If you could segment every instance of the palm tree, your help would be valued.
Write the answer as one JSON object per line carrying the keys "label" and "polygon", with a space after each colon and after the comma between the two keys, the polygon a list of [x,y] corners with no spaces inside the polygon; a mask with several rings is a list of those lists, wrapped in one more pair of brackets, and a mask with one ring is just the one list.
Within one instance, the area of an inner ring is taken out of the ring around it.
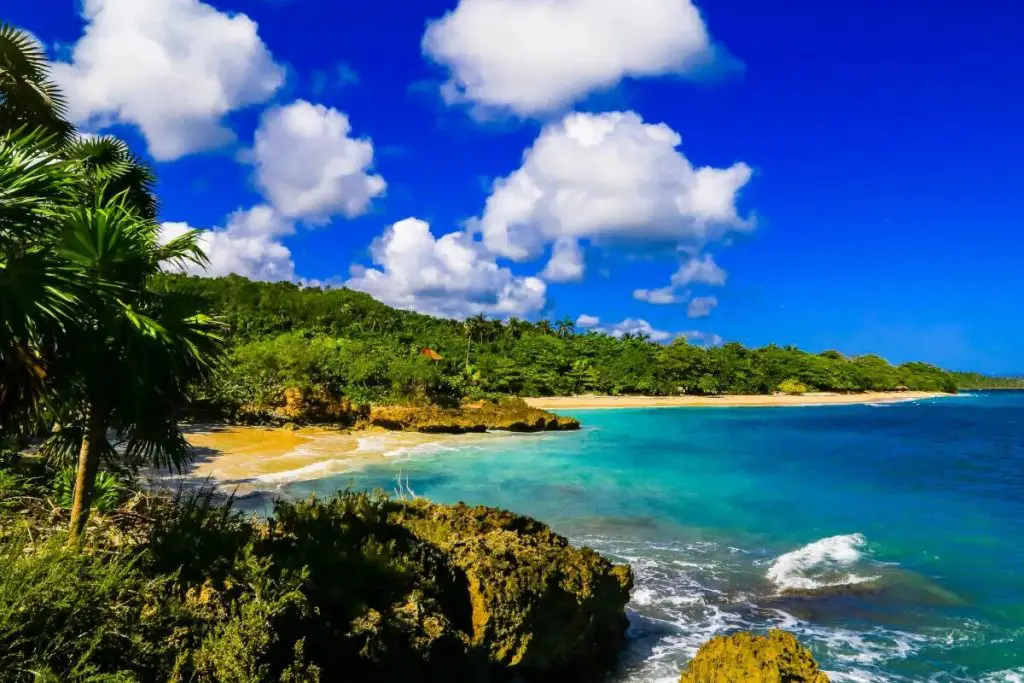
{"label": "palm tree", "polygon": [[557,335],[562,338],[567,338],[573,336],[575,333],[575,323],[569,318],[567,317],[558,322],[557,329]]}
{"label": "palm tree", "polygon": [[67,112],[67,104],[55,83],[50,80],[48,63],[41,45],[29,34],[5,22],[0,22],[0,132],[8,132],[24,127],[40,129],[60,143],[68,141],[74,128],[65,119]]}
{"label": "palm tree", "polygon": [[20,131],[0,135],[0,423],[8,431],[30,427],[41,408],[53,350],[91,289],[68,263],[59,257],[54,247],[59,231],[54,211],[78,197],[81,180],[72,165],[54,155],[48,138],[42,134]]}
{"label": "palm tree", "polygon": [[220,352],[219,323],[202,314],[200,300],[186,292],[158,292],[149,286],[166,265],[207,262],[193,232],[161,245],[151,171],[134,157],[124,143],[112,137],[79,139],[64,119],[66,104],[49,77],[44,52],[28,34],[0,22],[0,419],[5,428],[34,424],[43,407],[61,426],[46,443],[45,452],[52,457],[79,456],[69,539],[78,542],[87,520],[100,459],[114,456],[119,445],[127,466],[181,467],[189,458],[189,448],[177,425],[176,415],[189,396],[190,385],[208,377]]}
{"label": "palm tree", "polygon": [[524,321],[517,317],[513,316],[506,319],[506,329],[512,338],[517,340],[521,338],[524,327]]}
{"label": "palm tree", "polygon": [[550,321],[546,319],[543,319],[536,324],[536,328],[543,334],[552,334],[553,330],[553,327]]}
{"label": "palm tree", "polygon": [[217,323],[200,312],[202,301],[186,292],[154,292],[148,285],[165,266],[206,262],[193,231],[161,246],[158,223],[134,213],[123,194],[111,198],[97,197],[94,204],[71,207],[60,219],[62,229],[57,252],[95,286],[72,325],[67,326],[67,341],[59,346],[54,358],[53,403],[61,427],[48,442],[45,451],[51,458],[66,458],[78,451],[78,463],[70,532],[71,543],[78,543],[87,521],[100,460],[116,456],[115,444],[122,447],[125,465],[134,468],[144,463],[163,468],[180,468],[189,461],[190,450],[176,422],[193,384],[208,378],[221,349]]}
{"label": "palm tree", "polygon": [[76,164],[86,181],[88,194],[108,199],[124,194],[124,203],[143,218],[152,219],[156,218],[158,207],[154,191],[156,180],[154,171],[135,156],[124,141],[110,135],[99,137],[74,136],[60,151],[62,157]]}

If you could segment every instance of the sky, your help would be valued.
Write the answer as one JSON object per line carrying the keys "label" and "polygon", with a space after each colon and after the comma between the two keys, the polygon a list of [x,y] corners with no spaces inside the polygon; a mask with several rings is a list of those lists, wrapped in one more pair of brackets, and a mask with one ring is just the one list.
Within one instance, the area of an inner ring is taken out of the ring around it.
{"label": "sky", "polygon": [[438,315],[573,319],[578,326],[616,334],[639,330],[662,342],[684,335],[699,343],[788,344],[994,373],[1024,373],[1024,170],[1024,6],[1017,0],[863,0],[857,3],[742,0],[463,0],[4,0],[2,18],[30,31],[46,46],[81,131],[119,135],[156,168],[165,236],[200,229],[213,274],[356,288],[392,305]]}

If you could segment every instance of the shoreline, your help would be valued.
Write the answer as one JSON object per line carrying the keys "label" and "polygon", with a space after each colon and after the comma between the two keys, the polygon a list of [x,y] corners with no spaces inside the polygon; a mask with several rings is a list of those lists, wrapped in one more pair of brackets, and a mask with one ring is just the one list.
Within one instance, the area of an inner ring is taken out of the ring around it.
{"label": "shoreline", "polygon": [[701,407],[801,407],[835,405],[854,405],[880,403],[897,403],[953,396],[947,393],[906,391],[902,392],[869,392],[853,394],[844,394],[824,392],[799,395],[739,395],[705,396],[609,396],[589,395],[565,397],[540,397],[523,399],[532,407],[547,410],[574,410],[597,409]]}
{"label": "shoreline", "polygon": [[275,427],[209,424],[197,424],[185,430],[187,439],[193,450],[194,462],[180,474],[167,475],[150,473],[151,484],[170,488],[210,486],[219,492],[240,496],[273,491],[281,486],[295,482],[312,481],[328,476],[352,472],[420,451],[457,449],[490,439],[524,435],[510,432],[503,433],[439,434],[368,429],[352,431],[312,426],[293,430]]}

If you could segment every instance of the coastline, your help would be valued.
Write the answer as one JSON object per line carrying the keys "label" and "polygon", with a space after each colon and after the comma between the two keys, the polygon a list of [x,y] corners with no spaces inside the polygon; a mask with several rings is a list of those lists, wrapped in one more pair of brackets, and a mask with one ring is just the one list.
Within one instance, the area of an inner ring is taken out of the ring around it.
{"label": "coastline", "polygon": [[149,475],[153,484],[172,488],[210,485],[220,492],[242,496],[271,490],[288,483],[316,480],[330,475],[355,471],[421,450],[456,449],[488,439],[510,437],[514,433],[437,434],[370,429],[349,431],[322,427],[306,427],[298,429],[231,425],[199,424],[186,429],[186,437],[193,449],[194,461],[183,473],[174,475]]}
{"label": "coastline", "polygon": [[571,410],[594,409],[692,407],[799,407],[825,405],[850,405],[880,403],[895,403],[944,397],[953,395],[937,392],[906,391],[902,392],[869,392],[853,394],[825,393],[809,393],[801,395],[734,395],[712,396],[610,396],[588,395],[565,397],[540,397],[523,399],[532,407],[547,410]]}

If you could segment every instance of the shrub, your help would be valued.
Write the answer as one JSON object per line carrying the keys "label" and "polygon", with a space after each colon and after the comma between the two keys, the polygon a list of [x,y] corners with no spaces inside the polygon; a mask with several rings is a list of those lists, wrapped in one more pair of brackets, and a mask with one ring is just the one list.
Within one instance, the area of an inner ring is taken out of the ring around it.
{"label": "shrub", "polygon": [[[107,471],[99,471],[96,477],[92,505],[93,509],[105,513],[113,511],[121,503],[125,488],[114,474]],[[52,494],[55,502],[60,508],[71,509],[73,502],[75,482],[77,471],[76,467],[65,467],[58,472],[52,484]]]}
{"label": "shrub", "polygon": [[779,392],[789,395],[802,395],[808,392],[808,387],[801,382],[795,379],[786,379],[778,387]]}

